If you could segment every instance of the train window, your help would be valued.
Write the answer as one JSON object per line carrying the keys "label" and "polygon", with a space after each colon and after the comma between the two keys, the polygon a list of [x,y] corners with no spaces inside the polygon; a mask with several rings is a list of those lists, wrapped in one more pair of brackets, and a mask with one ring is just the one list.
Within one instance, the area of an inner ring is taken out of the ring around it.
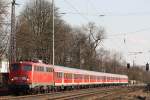
{"label": "train window", "polygon": [[37,66],[37,71],[40,71],[40,66]]}
{"label": "train window", "polygon": [[62,72],[59,72],[59,77],[62,78]]}
{"label": "train window", "polygon": [[78,75],[78,79],[82,78],[81,77],[79,73]]}
{"label": "train window", "polygon": [[68,73],[64,73],[64,78],[67,78],[68,80],[69,76]]}
{"label": "train window", "polygon": [[76,79],[76,74],[74,74],[74,79]]}
{"label": "train window", "polygon": [[100,80],[100,78],[101,77],[97,76],[97,80]]}
{"label": "train window", "polygon": [[56,75],[57,73],[57,78],[62,78],[62,72],[57,72]]}
{"label": "train window", "polygon": [[79,78],[82,79],[83,75],[81,74],[79,74]]}
{"label": "train window", "polygon": [[11,66],[11,70],[14,71],[16,71],[20,69],[20,68],[19,64],[12,64]]}
{"label": "train window", "polygon": [[52,72],[53,71],[52,68],[46,67],[46,72]]}
{"label": "train window", "polygon": [[38,71],[38,66],[35,66],[34,69],[34,71]]}
{"label": "train window", "polygon": [[58,72],[56,72],[56,76],[58,77]]}
{"label": "train window", "polygon": [[34,69],[36,71],[40,71],[44,72],[44,67],[42,66],[35,66]]}
{"label": "train window", "polygon": [[34,71],[37,71],[37,67],[34,67]]}
{"label": "train window", "polygon": [[64,76],[65,78],[70,79],[72,78],[72,75],[69,73],[65,73]]}
{"label": "train window", "polygon": [[68,73],[66,73],[66,77],[68,80],[69,76]]}
{"label": "train window", "polygon": [[40,66],[40,71],[44,71],[44,67],[42,66]]}
{"label": "train window", "polygon": [[99,80],[102,80],[102,78],[103,77],[99,76]]}
{"label": "train window", "polygon": [[69,80],[70,79],[72,79],[72,74],[70,72],[68,75]]}
{"label": "train window", "polygon": [[67,78],[67,73],[64,73],[64,78]]}
{"label": "train window", "polygon": [[26,71],[32,71],[32,66],[28,65],[24,65],[26,66],[23,66],[23,70]]}
{"label": "train window", "polygon": [[91,75],[90,78],[91,79],[93,80],[94,78],[95,77]]}
{"label": "train window", "polygon": [[74,79],[78,79],[78,74],[74,74]]}
{"label": "train window", "polygon": [[59,72],[56,72],[56,75],[58,79],[59,77]]}
{"label": "train window", "polygon": [[88,75],[86,75],[85,74],[84,79],[89,79]]}
{"label": "train window", "polygon": [[101,79],[106,80],[106,77],[104,76],[101,77],[103,78]]}

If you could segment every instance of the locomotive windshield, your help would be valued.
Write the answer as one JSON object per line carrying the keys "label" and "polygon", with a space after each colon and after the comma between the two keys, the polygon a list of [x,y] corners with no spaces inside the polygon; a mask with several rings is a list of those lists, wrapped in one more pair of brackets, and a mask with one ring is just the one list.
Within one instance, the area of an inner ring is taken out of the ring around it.
{"label": "locomotive windshield", "polygon": [[12,71],[16,71],[20,69],[20,68],[19,64],[12,64],[11,69]]}
{"label": "locomotive windshield", "polygon": [[22,70],[25,71],[32,71],[32,66],[30,65],[24,65],[16,64],[12,64],[11,66],[11,70],[14,71]]}

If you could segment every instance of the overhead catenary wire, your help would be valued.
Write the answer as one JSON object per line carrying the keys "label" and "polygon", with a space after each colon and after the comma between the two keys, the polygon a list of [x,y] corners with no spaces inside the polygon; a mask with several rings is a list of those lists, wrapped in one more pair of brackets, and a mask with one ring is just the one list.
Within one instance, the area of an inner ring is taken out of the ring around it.
{"label": "overhead catenary wire", "polygon": [[138,30],[129,32],[125,32],[116,34],[108,35],[110,37],[117,37],[125,35],[123,34],[125,33],[127,35],[137,34],[136,33],[145,31],[150,30],[150,27],[146,27],[148,28],[143,28]]}
{"label": "overhead catenary wire", "polygon": [[73,7],[75,6],[71,4],[68,0],[64,0],[64,2],[65,2],[72,8],[77,12],[75,13],[78,13],[84,20],[89,21],[89,19],[85,16],[82,14],[80,14],[80,11],[75,7]]}
{"label": "overhead catenary wire", "polygon": [[105,12],[101,12],[103,13],[99,12],[92,13],[80,12],[81,11],[75,12],[71,11],[67,12],[69,11],[64,11],[64,13],[71,14],[77,14],[87,16],[98,16],[96,17],[101,16],[107,16],[108,17],[117,16],[115,17],[120,16],[120,17],[123,16],[121,17],[128,16],[150,16],[150,12],[144,13],[146,14],[142,13],[121,13],[123,14],[119,13]]}
{"label": "overhead catenary wire", "polygon": [[[107,14],[105,14],[105,12],[102,11],[100,8],[100,13],[93,13],[93,14],[91,14],[91,16],[94,16],[94,17],[101,17],[107,15]],[[91,0],[89,0],[91,7],[94,9],[94,11],[99,12],[95,5]],[[89,15],[90,15],[90,14]]]}
{"label": "overhead catenary wire", "polygon": [[[95,14],[85,13],[81,12],[77,9],[69,2],[67,1],[69,0],[63,0],[67,2],[67,4],[68,4],[77,12],[66,12],[64,13],[71,14],[78,14],[84,18],[88,18],[84,16],[94,16],[98,17],[96,16],[100,17],[98,16],[103,15],[105,16],[105,15],[106,14],[107,17],[108,16],[124,16],[137,15],[150,14],[150,12],[138,12],[124,13],[115,13],[109,12],[109,14],[107,14],[107,13],[104,14],[96,13]],[[131,32],[126,32],[127,35],[140,32],[145,31],[150,29],[150,27],[148,28],[146,28]],[[104,38],[107,39],[112,39],[113,37],[117,37],[125,35],[121,33],[117,34],[108,35],[108,38]],[[92,2],[89,0],[90,4],[94,9],[94,10],[98,11],[97,10]]]}

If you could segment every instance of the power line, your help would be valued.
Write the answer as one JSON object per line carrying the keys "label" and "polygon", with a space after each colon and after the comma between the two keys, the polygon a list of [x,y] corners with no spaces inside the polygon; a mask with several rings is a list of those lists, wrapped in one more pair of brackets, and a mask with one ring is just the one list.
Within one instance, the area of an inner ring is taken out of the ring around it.
{"label": "power line", "polygon": [[[94,10],[98,12],[99,12],[95,5],[91,0],[89,0],[90,4],[93,7]],[[98,13],[98,14],[95,13],[95,15],[97,15],[97,16],[104,16],[105,15],[103,11],[101,11],[102,12],[102,14],[101,13]],[[100,10],[102,10],[100,9]]]}
{"label": "power line", "polygon": [[[95,18],[100,17],[101,18],[105,16],[106,15],[102,12],[101,14],[93,14],[93,15]],[[96,7],[92,1],[90,0],[89,1],[90,5],[93,7],[94,11],[98,11],[96,8]],[[102,26],[98,24],[99,28]],[[97,21],[97,20],[96,19],[96,21]]]}
{"label": "power line", "polygon": [[150,12],[133,12],[127,13],[123,13],[115,12],[117,13],[111,12],[106,12],[108,16],[141,16],[150,15]]}
{"label": "power line", "polygon": [[[87,20],[88,18],[86,16],[91,16],[98,17],[107,16],[105,14],[99,13],[100,14],[97,13],[93,13],[89,14],[91,13],[81,12],[74,12],[64,11],[65,14],[71,14],[80,15],[84,18],[86,17]],[[85,17],[83,17],[83,16],[84,16]]]}
{"label": "power line", "polygon": [[70,12],[66,11],[65,13],[72,14],[77,14],[87,16],[100,16],[104,15],[108,17],[111,16],[121,16],[119,17],[123,16],[121,17],[126,16],[150,16],[150,12],[144,13],[146,14],[142,13],[124,13],[120,14],[122,13],[118,13],[114,14],[116,13],[111,13],[109,14],[108,12],[104,12],[100,13],[101,12],[92,13],[78,12],[80,11],[76,12]]}
{"label": "power line", "polygon": [[[124,31],[124,33],[129,35],[138,33],[139,32],[150,30],[150,27],[146,28],[145,28],[134,31],[128,32],[125,33]],[[113,37],[125,35],[122,33],[118,33],[120,34],[115,34],[109,35],[109,37]]]}
{"label": "power line", "polygon": [[81,12],[75,7],[73,7],[75,6],[71,4],[68,0],[64,0],[68,5],[69,3],[69,6],[75,10],[77,14],[78,13],[84,20],[89,21],[89,20],[86,16],[82,16],[84,15],[79,13]]}

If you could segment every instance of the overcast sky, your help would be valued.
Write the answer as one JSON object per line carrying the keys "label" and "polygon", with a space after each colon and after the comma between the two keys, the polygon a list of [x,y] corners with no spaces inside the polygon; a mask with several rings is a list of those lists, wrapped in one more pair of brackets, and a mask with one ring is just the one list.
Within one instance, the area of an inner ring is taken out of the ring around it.
{"label": "overcast sky", "polygon": [[[73,26],[80,26],[84,24],[86,24],[90,21],[95,22],[98,26],[102,26],[106,29],[107,34],[106,38],[103,43],[103,47],[108,50],[114,50],[122,53],[127,61],[131,63],[134,59],[136,64],[139,64],[144,65],[148,62],[150,62],[150,10],[150,0],[53,0],[55,1],[55,5],[59,8],[59,12],[62,13],[67,13],[64,15],[62,15],[62,17],[65,21]],[[16,0],[16,2],[22,4],[19,6],[17,6],[17,12],[19,12],[22,8],[25,3],[29,1],[30,0]],[[142,54],[134,55],[128,55],[128,52],[143,52]],[[104,15],[105,16],[100,16],[100,15]]]}

